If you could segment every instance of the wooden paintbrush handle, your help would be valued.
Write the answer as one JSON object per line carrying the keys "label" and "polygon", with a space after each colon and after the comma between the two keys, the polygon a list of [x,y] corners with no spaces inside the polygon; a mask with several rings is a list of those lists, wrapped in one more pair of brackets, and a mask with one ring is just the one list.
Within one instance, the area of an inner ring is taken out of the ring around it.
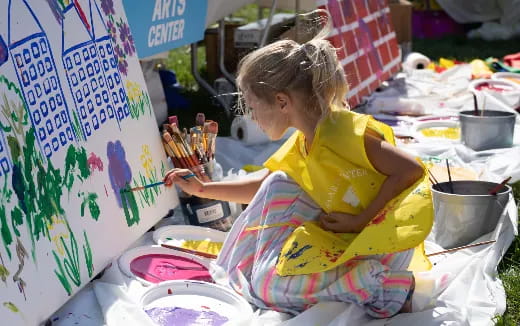
{"label": "wooden paintbrush handle", "polygon": [[217,258],[217,255],[215,255],[203,252],[185,248],[169,245],[165,244],[161,244],[161,246],[166,248],[188,253],[204,257],[206,258],[215,259]]}
{"label": "wooden paintbrush handle", "polygon": [[491,241],[486,241],[468,245],[458,247],[442,251],[429,254],[425,255],[428,257],[443,254],[460,250],[464,249],[478,246],[482,245],[489,244],[496,242],[496,240],[489,240]]}

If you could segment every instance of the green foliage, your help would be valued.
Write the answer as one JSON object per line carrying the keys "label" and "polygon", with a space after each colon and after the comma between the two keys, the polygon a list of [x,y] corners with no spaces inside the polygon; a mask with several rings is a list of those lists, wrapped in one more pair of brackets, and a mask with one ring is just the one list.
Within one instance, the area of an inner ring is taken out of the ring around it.
{"label": "green foliage", "polygon": [[68,295],[70,296],[72,292],[72,288],[65,274],[62,263],[57,253],[53,250],[52,251],[53,255],[55,259],[56,264],[58,268],[58,270],[54,270],[55,274],[64,288]]}
{"label": "green foliage", "polygon": [[84,196],[80,209],[80,213],[82,217],[85,215],[85,207],[88,206],[89,211],[92,218],[97,221],[100,215],[100,209],[98,204],[97,203],[98,195],[95,193],[88,193],[87,196]]}
{"label": "green foliage", "polygon": [[75,110],[72,110],[73,117],[72,118],[71,125],[72,123],[72,128],[76,137],[78,140],[83,142],[87,140],[86,139],[80,124],[79,119]]}
{"label": "green foliage", "polygon": [[11,259],[12,255],[10,250],[9,247],[12,243],[13,242],[13,238],[9,228],[8,225],[6,218],[6,207],[2,205],[0,205],[0,232],[4,246],[8,255],[9,259]]}
{"label": "green foliage", "polygon": [[16,305],[14,303],[10,302],[5,302],[3,303],[4,307],[5,307],[11,311],[15,313],[21,312],[20,311]]}
{"label": "green foliage", "polygon": [[88,272],[89,278],[93,276],[94,269],[93,262],[92,252],[91,249],[86,232],[85,231],[83,232],[85,243],[83,246],[83,251]]}
{"label": "green foliage", "polygon": [[68,246],[62,237],[59,237],[65,251],[66,255],[63,259],[63,263],[65,267],[65,270],[70,280],[77,286],[81,285],[80,271],[79,260],[78,246],[73,232],[70,230],[70,241]]}
{"label": "green foliage", "polygon": [[[146,188],[138,192],[138,196],[140,200],[141,207],[150,206],[154,205],[156,201],[157,196],[162,192],[161,187],[152,187],[150,188]],[[134,177],[133,182],[134,187],[142,186],[153,183],[157,182],[158,179],[156,170],[154,169],[151,173],[150,179],[139,173],[139,176],[137,180]]]}
{"label": "green foliage", "polygon": [[16,206],[11,212],[11,217],[12,227],[14,232],[17,237],[20,237],[21,235],[18,229],[18,226],[23,224],[23,214],[19,207]]}
{"label": "green foliage", "polygon": [[[499,276],[503,283],[506,294],[507,302],[507,306],[506,311],[503,316],[497,316],[495,320],[496,325],[502,325],[506,326],[520,325],[520,236],[516,236],[498,267]],[[512,185],[513,193],[517,206],[520,202],[520,181],[519,181]]]}
{"label": "green foliage", "polygon": [[130,116],[134,119],[139,119],[139,118],[147,113],[150,115],[152,114],[152,108],[151,101],[148,94],[143,91],[142,90],[140,95],[139,95],[137,100],[133,100],[127,97],[128,102],[129,104]]}
{"label": "green foliage", "polygon": [[[57,267],[54,272],[68,294],[72,293],[71,281],[75,286],[80,286],[81,282],[78,248],[78,244],[65,216],[65,212],[62,206],[62,199],[65,187],[70,192],[76,181],[84,182],[90,175],[90,171],[85,148],[70,145],[67,151],[64,170],[55,168],[50,160],[45,159],[36,145],[35,130],[28,124],[28,111],[20,91],[15,84],[7,80],[4,76],[0,76],[0,83],[7,85],[8,89],[18,95],[18,101],[8,101],[5,93],[0,101],[0,114],[4,123],[0,127],[7,135],[7,141],[13,162],[13,166],[10,180],[17,201],[11,210],[7,211],[8,203],[11,203],[13,191],[7,188],[8,182],[6,177],[0,193],[0,234],[10,260],[11,252],[10,247],[15,240],[12,233],[19,239],[22,235],[19,229],[19,225],[25,224],[32,243],[32,258],[36,262],[35,242],[44,237],[51,241],[49,229],[53,224],[53,217],[62,217],[70,231],[70,240],[67,244],[63,237],[59,237],[66,254],[62,261],[54,250],[53,254]],[[97,201],[97,194],[91,193],[86,196],[86,204],[93,219],[98,220],[100,211]],[[93,270],[92,252],[85,233],[85,242],[83,248],[89,276],[92,276]],[[4,266],[0,265],[0,276],[4,280],[9,273]],[[76,124],[75,132],[81,141],[82,134],[76,117]],[[82,214],[85,209],[82,204]]]}
{"label": "green foliage", "polygon": [[139,214],[139,210],[135,196],[133,192],[128,190],[132,187],[128,184],[120,190],[120,194],[123,208],[127,224],[130,228],[133,224],[138,224],[140,219]]}
{"label": "green foliage", "polygon": [[7,270],[7,269],[4,265],[0,264],[0,278],[5,284],[7,279],[7,278],[10,274],[9,270]]}
{"label": "green foliage", "polygon": [[8,135],[10,136],[7,136],[7,142],[10,149],[10,151],[13,160],[17,160],[19,157],[21,152],[19,144],[16,138],[12,136]]}
{"label": "green foliage", "polygon": [[[190,53],[191,51],[189,46],[184,46],[170,51],[166,60],[165,64],[167,69],[173,70],[176,74],[177,80],[181,86],[187,90],[192,91],[198,90],[198,85],[193,76],[191,72],[191,58]],[[205,47],[198,47],[197,54],[198,65],[197,69],[200,71],[205,69],[206,65],[205,52]]]}

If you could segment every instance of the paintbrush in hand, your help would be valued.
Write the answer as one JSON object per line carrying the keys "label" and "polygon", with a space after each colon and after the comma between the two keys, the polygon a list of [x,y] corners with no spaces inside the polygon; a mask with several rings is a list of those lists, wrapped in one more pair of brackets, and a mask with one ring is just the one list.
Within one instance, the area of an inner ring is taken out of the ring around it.
{"label": "paintbrush in hand", "polygon": [[124,192],[130,192],[143,190],[149,188],[150,188],[165,184],[164,183],[164,181],[160,181],[162,182],[158,182],[142,186],[140,186],[132,188],[125,188],[121,190]]}
{"label": "paintbrush in hand", "polygon": [[[124,192],[130,192],[143,190],[145,189],[154,187],[159,186],[164,184],[164,181],[159,181],[161,182],[158,182],[142,186],[140,186],[132,188],[127,188],[121,190]],[[183,178],[185,180],[195,176],[194,172],[180,177]]]}

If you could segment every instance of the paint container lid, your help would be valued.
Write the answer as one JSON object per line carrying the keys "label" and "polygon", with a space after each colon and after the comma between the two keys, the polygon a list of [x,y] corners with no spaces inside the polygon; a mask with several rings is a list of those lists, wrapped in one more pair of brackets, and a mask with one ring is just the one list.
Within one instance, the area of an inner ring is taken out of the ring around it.
{"label": "paint container lid", "polygon": [[[241,296],[229,288],[219,285],[205,282],[193,281],[167,281],[150,287],[141,298],[140,303],[143,309],[150,315],[152,312],[161,315],[165,319],[171,318],[168,324],[175,325],[192,325],[186,320],[192,318],[195,322],[204,319],[207,325],[220,325],[230,322],[237,323],[241,321],[246,322],[252,315],[253,311],[251,305]],[[183,320],[183,313],[185,317]]]}
{"label": "paint container lid", "polygon": [[517,92],[520,90],[520,85],[512,81],[505,79],[502,78],[498,79],[478,79],[471,81],[467,88],[471,92],[479,91],[494,92],[500,93]]}
{"label": "paint container lid", "polygon": [[458,121],[444,120],[439,120],[435,121],[419,121],[415,123],[412,128],[413,132],[415,138],[421,141],[443,141],[452,143],[456,143],[460,142],[460,124]]}
{"label": "paint container lid", "polygon": [[520,73],[504,72],[496,72],[490,77],[494,80],[500,80],[504,79],[508,81],[516,83],[520,85]]}
{"label": "paint container lid", "polygon": [[[153,240],[157,245],[166,244],[204,252],[217,255],[222,245],[226,238],[227,233],[210,228],[198,226],[186,225],[169,225],[157,229],[153,234]],[[211,248],[215,246],[219,248]]]}
{"label": "paint container lid", "polygon": [[210,259],[187,253],[155,245],[150,246],[142,246],[131,249],[123,253],[118,260],[118,267],[122,274],[131,279],[137,280],[146,286],[149,286],[155,284],[139,276],[132,272],[131,265],[134,260],[140,257],[148,255],[167,255],[179,257],[189,260],[201,265],[209,270]]}

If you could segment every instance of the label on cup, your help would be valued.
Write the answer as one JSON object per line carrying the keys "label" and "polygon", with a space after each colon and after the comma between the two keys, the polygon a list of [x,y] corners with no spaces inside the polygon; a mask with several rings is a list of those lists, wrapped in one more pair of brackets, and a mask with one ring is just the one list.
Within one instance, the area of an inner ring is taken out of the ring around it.
{"label": "label on cup", "polygon": [[204,208],[198,209],[195,212],[199,223],[207,223],[221,218],[225,216],[224,215],[223,209],[221,203],[217,203],[217,204],[209,206]]}

